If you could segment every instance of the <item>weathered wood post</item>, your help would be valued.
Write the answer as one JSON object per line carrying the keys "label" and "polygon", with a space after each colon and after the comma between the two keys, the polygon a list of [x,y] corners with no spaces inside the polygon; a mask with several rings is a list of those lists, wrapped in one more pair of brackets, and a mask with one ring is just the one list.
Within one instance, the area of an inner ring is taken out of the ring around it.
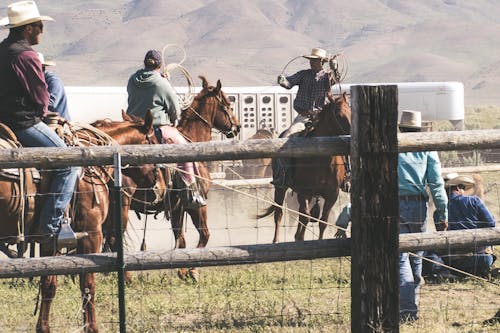
{"label": "weathered wood post", "polygon": [[397,85],[387,85],[383,86],[351,86],[352,121],[351,140],[352,186],[351,198],[352,206],[352,225],[351,272],[352,276],[351,295],[351,331],[356,333],[361,332],[399,332],[399,311],[398,224],[399,212],[397,166],[398,158],[397,125],[398,115],[397,111],[398,95]]}

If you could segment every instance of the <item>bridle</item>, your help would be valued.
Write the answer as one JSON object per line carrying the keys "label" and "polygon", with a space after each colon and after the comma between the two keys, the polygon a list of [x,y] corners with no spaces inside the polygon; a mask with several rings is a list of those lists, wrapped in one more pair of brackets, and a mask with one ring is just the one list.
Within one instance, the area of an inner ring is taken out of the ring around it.
{"label": "bridle", "polygon": [[[233,120],[229,112],[231,106],[223,100],[220,94],[215,94],[212,92],[208,92],[208,93],[196,99],[196,100],[205,99],[212,97],[217,101],[219,107],[217,111],[213,112],[213,116],[210,122],[193,107],[192,104],[186,109],[189,110],[201,120],[210,130],[214,129],[223,134],[229,138],[235,137],[239,131],[240,125],[236,125]],[[222,130],[214,127],[215,118],[218,111],[223,112],[227,118],[230,124],[230,130]]]}

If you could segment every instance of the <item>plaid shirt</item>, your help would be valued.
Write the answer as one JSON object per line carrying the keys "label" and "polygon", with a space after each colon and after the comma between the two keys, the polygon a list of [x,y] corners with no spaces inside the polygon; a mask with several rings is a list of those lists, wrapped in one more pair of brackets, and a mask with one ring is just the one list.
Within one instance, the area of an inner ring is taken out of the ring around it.
{"label": "plaid shirt", "polygon": [[329,74],[322,70],[318,72],[314,72],[311,68],[306,70],[302,70],[286,78],[289,84],[288,90],[297,84],[299,88],[294,101],[294,109],[300,113],[312,110],[316,110],[320,109],[325,105],[326,95],[330,88]]}

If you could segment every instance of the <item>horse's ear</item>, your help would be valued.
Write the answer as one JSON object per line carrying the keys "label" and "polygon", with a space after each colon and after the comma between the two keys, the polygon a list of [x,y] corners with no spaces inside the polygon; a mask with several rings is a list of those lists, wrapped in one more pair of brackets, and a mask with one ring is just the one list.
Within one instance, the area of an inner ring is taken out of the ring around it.
{"label": "horse's ear", "polygon": [[121,111],[122,113],[122,119],[125,121],[132,121],[132,118],[127,114],[125,110],[122,109]]}
{"label": "horse's ear", "polygon": [[202,81],[202,87],[203,89],[207,89],[209,85],[207,79],[203,76],[199,76],[199,77]]}
{"label": "horse's ear", "polygon": [[153,120],[153,116],[151,111],[152,110],[148,109],[145,115],[144,122],[144,126],[147,131],[149,131],[152,127]]}
{"label": "horse's ear", "polygon": [[221,90],[222,86],[220,79],[217,81],[216,88],[216,94]]}
{"label": "horse's ear", "polygon": [[344,91],[342,95],[343,99],[347,104],[348,102],[347,92]]}

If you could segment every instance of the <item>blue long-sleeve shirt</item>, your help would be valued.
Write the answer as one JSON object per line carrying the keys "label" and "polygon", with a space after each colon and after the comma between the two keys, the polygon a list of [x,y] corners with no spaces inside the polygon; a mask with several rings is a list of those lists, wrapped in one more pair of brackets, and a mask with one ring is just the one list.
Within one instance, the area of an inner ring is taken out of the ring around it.
{"label": "blue long-sleeve shirt", "polygon": [[438,154],[434,151],[428,152],[423,151],[421,152],[398,153],[398,174],[399,196],[419,196],[426,200],[429,198],[425,187],[428,186],[434,202],[438,216],[440,221],[448,221],[448,210],[447,206],[448,200],[444,186],[444,181],[441,175],[441,166]]}
{"label": "blue long-sleeve shirt", "polygon": [[496,223],[494,218],[482,201],[479,197],[462,195],[455,193],[451,193],[450,196],[448,206],[449,215],[448,220],[448,230],[458,230],[482,228],[495,227]]}
{"label": "blue long-sleeve shirt", "polygon": [[[494,218],[482,201],[479,197],[463,195],[454,192],[449,195],[448,209],[449,213],[448,222],[448,230],[458,230],[482,228],[495,227],[496,223]],[[489,246],[475,248],[475,253],[482,253],[491,247]],[[437,222],[438,217],[435,211],[434,216],[434,221]]]}
{"label": "blue long-sleeve shirt", "polygon": [[62,80],[54,73],[49,71],[45,71],[44,74],[50,96],[49,101],[49,111],[57,112],[60,116],[69,121],[71,120],[67,104],[67,99],[66,94]]}

